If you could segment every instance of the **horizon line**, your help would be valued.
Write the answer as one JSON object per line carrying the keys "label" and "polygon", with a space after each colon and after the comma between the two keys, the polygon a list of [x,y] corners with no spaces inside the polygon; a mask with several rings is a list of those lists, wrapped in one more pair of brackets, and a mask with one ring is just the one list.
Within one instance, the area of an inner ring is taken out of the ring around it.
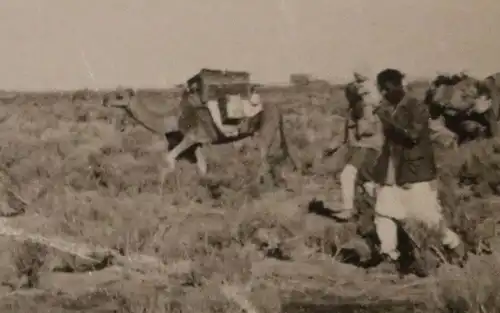
{"label": "horizon line", "polygon": [[[34,88],[18,89],[0,89],[0,93],[68,93],[87,90],[93,92],[113,91],[119,88],[131,88],[135,90],[165,91],[179,89],[181,84],[176,84],[162,87],[160,86],[140,86],[136,87],[124,84],[118,84],[114,87],[87,87],[83,86],[78,88],[52,88],[38,89]],[[279,87],[294,86],[290,81],[279,81],[262,83],[253,81],[251,84],[256,84],[265,87]],[[341,82],[340,79],[332,79],[316,77],[310,74],[312,83],[322,81],[332,85],[332,86],[348,84],[346,82]],[[410,79],[410,83],[415,82],[428,81],[432,79],[432,77],[414,77]],[[310,75],[306,73],[292,73],[289,75],[298,74]]]}

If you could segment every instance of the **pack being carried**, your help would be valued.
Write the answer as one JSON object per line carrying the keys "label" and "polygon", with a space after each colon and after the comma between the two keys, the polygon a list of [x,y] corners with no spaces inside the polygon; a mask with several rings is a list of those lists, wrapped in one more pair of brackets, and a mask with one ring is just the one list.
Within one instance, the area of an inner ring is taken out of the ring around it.
{"label": "pack being carried", "polygon": [[[194,76],[187,81],[188,87],[192,90],[196,90],[200,96],[202,104],[210,109],[212,115],[219,115],[223,124],[238,124],[243,118],[247,117],[245,113],[245,106],[250,99],[251,94],[250,73],[242,71],[225,71],[209,69],[201,69],[199,73]],[[217,102],[217,108],[212,106]],[[217,109],[219,112],[213,112]],[[213,117],[217,120],[217,116]]]}

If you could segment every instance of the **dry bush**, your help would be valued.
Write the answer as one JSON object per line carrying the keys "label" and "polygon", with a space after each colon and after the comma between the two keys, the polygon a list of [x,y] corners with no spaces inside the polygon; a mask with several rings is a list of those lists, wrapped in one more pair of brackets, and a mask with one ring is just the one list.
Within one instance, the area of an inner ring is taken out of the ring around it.
{"label": "dry bush", "polygon": [[17,275],[20,280],[25,279],[26,281],[24,285],[28,288],[33,288],[38,287],[40,271],[45,262],[46,258],[48,252],[46,247],[37,243],[26,241],[18,247],[20,248],[16,252],[14,262],[17,273]]}
{"label": "dry bush", "polygon": [[489,140],[485,140],[462,146],[458,151],[451,151],[443,156],[440,168],[440,180],[439,189],[441,198],[445,206],[447,219],[451,221],[454,228],[463,234],[469,245],[477,246],[480,240],[488,240],[498,235],[494,227],[497,223],[496,210],[497,203],[495,197],[497,196],[500,179],[497,169],[499,165],[499,142],[497,138]]}
{"label": "dry bush", "polygon": [[500,298],[499,297],[500,285],[495,278],[495,273],[499,272],[499,262],[498,255],[494,255],[486,258],[474,257],[467,263],[464,269],[460,269],[452,267],[443,267],[439,272],[439,279],[432,288],[429,298],[427,311],[440,312],[498,312]]}

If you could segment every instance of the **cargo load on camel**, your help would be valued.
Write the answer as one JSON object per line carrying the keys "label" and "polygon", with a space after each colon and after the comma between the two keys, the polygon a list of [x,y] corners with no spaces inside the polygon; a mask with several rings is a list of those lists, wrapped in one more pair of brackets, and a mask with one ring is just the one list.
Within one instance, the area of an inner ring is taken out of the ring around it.
{"label": "cargo load on camel", "polygon": [[239,132],[238,126],[245,120],[254,116],[262,110],[262,106],[258,95],[252,91],[252,87],[250,81],[250,73],[241,71],[225,71],[209,69],[203,69],[187,81],[188,88],[199,96],[201,100],[199,104],[203,107],[208,109],[212,120],[220,132],[227,137],[237,136]]}
{"label": "cargo load on camel", "polygon": [[442,120],[446,128],[455,134],[459,145],[463,143],[481,138],[490,138],[497,135],[498,130],[496,125],[498,121],[495,96],[496,96],[485,82],[462,73],[453,75],[440,75],[434,79],[429,88],[426,92],[425,101],[429,108],[430,114],[433,120]]}

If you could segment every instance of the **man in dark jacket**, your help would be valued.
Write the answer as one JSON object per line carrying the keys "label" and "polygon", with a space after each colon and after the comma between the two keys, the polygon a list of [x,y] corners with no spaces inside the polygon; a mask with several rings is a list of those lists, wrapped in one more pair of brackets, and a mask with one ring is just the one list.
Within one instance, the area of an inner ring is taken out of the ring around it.
{"label": "man in dark jacket", "polygon": [[381,253],[387,256],[394,261],[398,261],[399,255],[397,248],[397,226],[395,221],[407,219],[412,219],[420,221],[433,228],[441,230],[442,236],[442,242],[450,251],[463,257],[463,245],[458,235],[448,228],[443,220],[442,209],[438,199],[437,192],[431,183],[437,178],[437,172],[429,125],[429,113],[427,107],[404,89],[404,76],[400,71],[393,69],[385,69],[377,75],[377,85],[383,97],[381,104],[375,111],[383,124],[384,140],[381,153],[374,169],[374,180],[380,187],[377,194],[375,225],[381,243],[380,247]]}

